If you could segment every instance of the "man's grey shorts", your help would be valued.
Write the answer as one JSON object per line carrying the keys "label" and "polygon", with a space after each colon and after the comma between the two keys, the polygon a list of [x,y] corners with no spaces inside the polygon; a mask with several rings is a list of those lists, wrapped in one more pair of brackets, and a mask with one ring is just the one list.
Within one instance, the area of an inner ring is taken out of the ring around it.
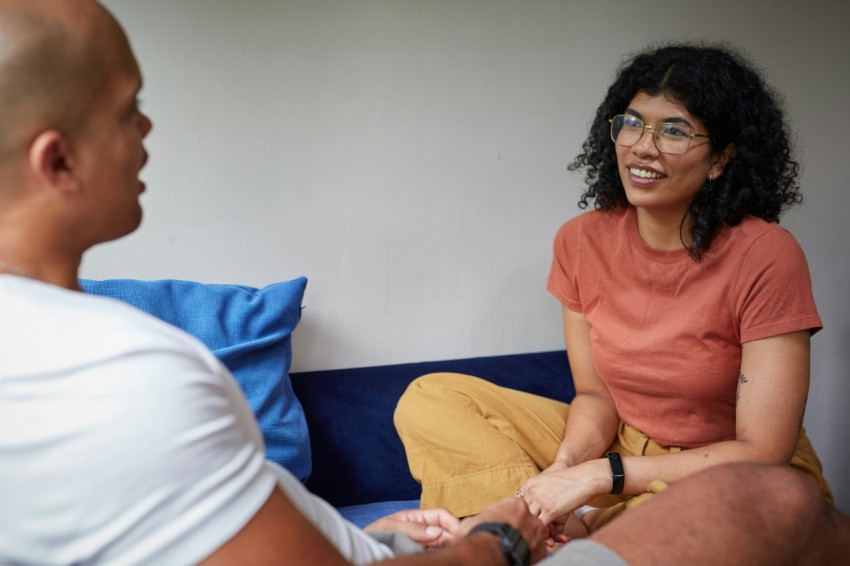
{"label": "man's grey shorts", "polygon": [[541,563],[546,566],[627,566],[626,562],[616,553],[604,546],[592,540],[584,539],[579,539],[570,542],[561,547],[556,553]]}

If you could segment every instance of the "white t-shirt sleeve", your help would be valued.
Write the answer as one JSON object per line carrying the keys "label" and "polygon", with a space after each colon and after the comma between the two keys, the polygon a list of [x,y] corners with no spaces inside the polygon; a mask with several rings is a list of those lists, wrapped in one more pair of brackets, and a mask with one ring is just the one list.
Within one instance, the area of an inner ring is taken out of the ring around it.
{"label": "white t-shirt sleeve", "polygon": [[204,558],[237,533],[264,504],[277,480],[265,466],[262,439],[241,393],[226,368],[205,353],[174,347],[166,341],[57,374],[4,379],[0,399],[0,450],[5,460],[0,467],[3,503],[0,507],[0,561],[44,564],[107,563],[190,564]]}
{"label": "white t-shirt sleeve", "polygon": [[340,515],[338,511],[325,501],[309,492],[290,472],[272,462],[267,462],[267,466],[272,469],[278,478],[279,484],[289,499],[301,512],[337,549],[342,555],[355,564],[367,564],[375,561],[394,557],[393,552],[389,547],[371,537]]}

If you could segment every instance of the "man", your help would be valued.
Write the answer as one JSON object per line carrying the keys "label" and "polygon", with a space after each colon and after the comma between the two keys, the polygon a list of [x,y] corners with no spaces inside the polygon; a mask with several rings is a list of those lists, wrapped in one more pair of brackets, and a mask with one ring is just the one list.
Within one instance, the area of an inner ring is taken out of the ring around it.
{"label": "man", "polygon": [[[153,125],[137,106],[142,76],[124,33],[110,14],[93,0],[1,0],[0,11],[0,261],[0,563],[27,564],[150,563],[155,564],[345,564],[387,560],[394,564],[521,564],[543,558],[546,530],[519,497],[508,499],[463,522],[439,510],[402,512],[376,522],[372,529],[399,532],[437,551],[393,557],[392,548],[346,523],[327,503],[311,495],[286,471],[264,460],[261,436],[239,390],[228,371],[195,339],[126,305],[80,293],[77,274],[83,254],[94,245],[126,235],[138,227],[142,213],[138,197],[146,189],[137,176],[148,158],[142,143]],[[672,488],[595,534],[593,540],[570,543],[552,559],[553,564],[662,562],[772,562],[797,556],[819,560],[848,555],[847,518],[814,503],[821,499],[787,470],[751,467],[711,470]]]}

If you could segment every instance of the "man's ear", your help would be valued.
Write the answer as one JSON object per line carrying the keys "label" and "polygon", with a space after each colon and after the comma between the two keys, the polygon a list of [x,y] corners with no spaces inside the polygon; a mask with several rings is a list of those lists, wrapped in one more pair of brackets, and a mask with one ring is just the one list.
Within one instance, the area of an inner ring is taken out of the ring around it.
{"label": "man's ear", "polygon": [[64,193],[75,192],[78,188],[78,183],[73,171],[73,161],[70,155],[70,148],[66,137],[57,130],[47,130],[40,133],[31,144],[29,148],[28,159],[31,173],[35,176],[45,185]]}
{"label": "man's ear", "polygon": [[712,163],[709,171],[711,178],[716,179],[723,174],[728,163],[735,154],[735,144],[729,143],[724,149],[714,154],[712,159]]}

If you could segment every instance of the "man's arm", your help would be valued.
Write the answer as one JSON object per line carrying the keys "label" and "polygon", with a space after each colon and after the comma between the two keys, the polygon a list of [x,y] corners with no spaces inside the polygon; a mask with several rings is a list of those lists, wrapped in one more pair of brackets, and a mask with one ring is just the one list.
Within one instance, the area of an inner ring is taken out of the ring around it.
{"label": "man's arm", "polygon": [[[602,527],[589,537],[618,554],[630,566],[665,564],[687,564],[693,566],[724,564],[806,564],[817,565],[846,564],[850,551],[850,518],[828,503],[812,481],[788,467],[745,463],[737,463],[713,467],[686,478]],[[551,566],[568,563],[570,546],[566,547],[551,560]]]}
{"label": "man's arm", "polygon": [[[242,530],[202,562],[202,566],[228,566],[234,564],[279,564],[283,562],[310,565],[334,566],[350,564],[299,511],[279,488],[275,488],[267,501]],[[460,538],[453,546],[425,554],[401,556],[385,561],[380,564],[404,566],[450,564],[493,565],[505,563],[497,537],[485,532],[479,532]],[[532,558],[539,561],[544,555],[542,524],[528,513],[524,503],[518,498],[510,498],[492,506],[464,524],[463,532],[467,532],[478,523],[494,521],[506,522],[520,530],[532,551]]]}
{"label": "man's arm", "polygon": [[266,502],[248,523],[231,539],[200,563],[203,566],[223,566],[237,564],[251,564],[255,565],[288,563],[309,564],[324,564],[331,566],[350,564],[343,557],[296,508],[284,494],[280,488],[276,487]]}

